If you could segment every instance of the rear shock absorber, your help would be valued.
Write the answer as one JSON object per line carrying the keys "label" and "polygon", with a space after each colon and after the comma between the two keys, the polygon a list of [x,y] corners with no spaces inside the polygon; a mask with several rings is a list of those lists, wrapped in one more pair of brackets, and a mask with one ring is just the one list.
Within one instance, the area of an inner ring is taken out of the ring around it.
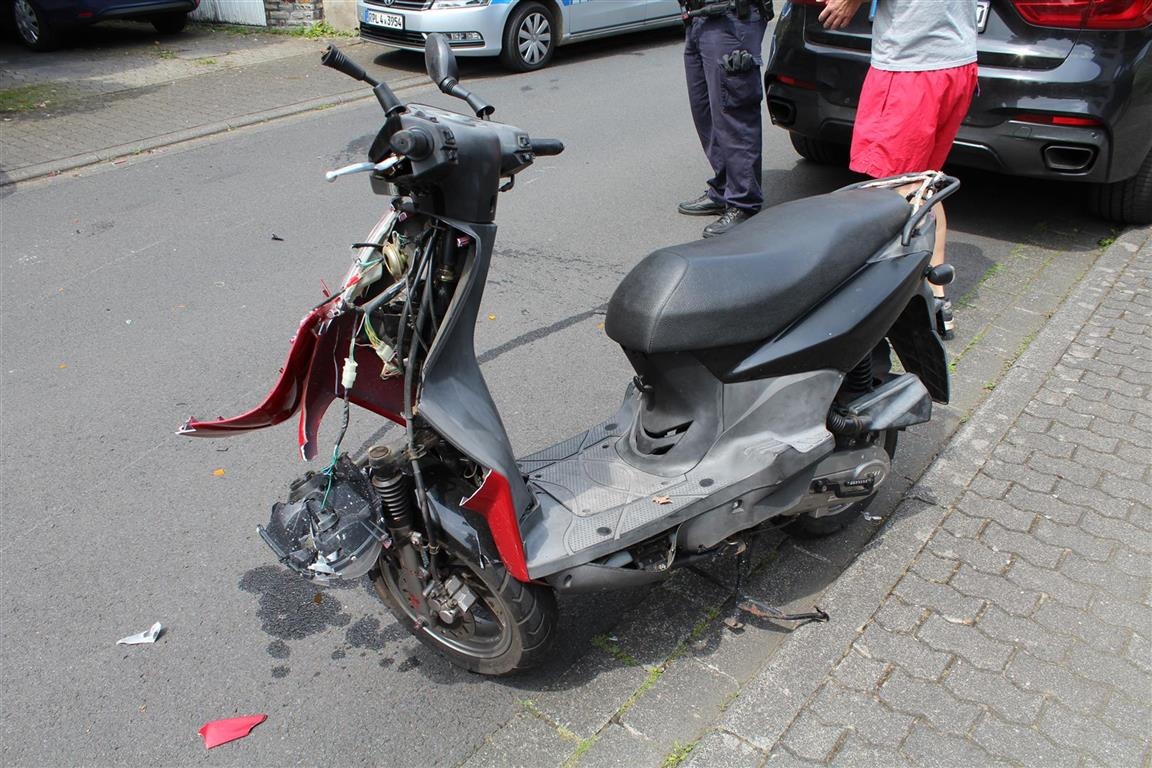
{"label": "rear shock absorber", "polygon": [[846,393],[857,394],[863,394],[872,390],[873,384],[872,355],[868,354],[845,376],[843,388]]}
{"label": "rear shock absorber", "polygon": [[369,465],[371,469],[371,482],[381,500],[385,517],[391,533],[396,540],[406,541],[412,536],[412,510],[411,485],[409,478],[398,470],[392,459],[392,454],[388,446],[373,446],[368,453]]}

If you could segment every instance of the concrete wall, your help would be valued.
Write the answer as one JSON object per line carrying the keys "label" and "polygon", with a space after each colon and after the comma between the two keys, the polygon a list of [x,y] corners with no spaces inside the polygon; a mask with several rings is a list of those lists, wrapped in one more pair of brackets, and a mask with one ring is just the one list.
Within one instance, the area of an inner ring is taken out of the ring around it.
{"label": "concrete wall", "polygon": [[344,31],[355,31],[358,27],[358,21],[356,13],[356,0],[324,0],[324,19],[334,28]]}

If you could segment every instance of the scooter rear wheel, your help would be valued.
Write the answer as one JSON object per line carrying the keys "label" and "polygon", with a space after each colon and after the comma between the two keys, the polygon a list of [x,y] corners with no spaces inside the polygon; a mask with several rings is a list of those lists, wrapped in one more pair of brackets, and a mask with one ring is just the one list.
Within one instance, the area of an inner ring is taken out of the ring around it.
{"label": "scooter rear wheel", "polygon": [[[823,538],[839,532],[857,518],[872,503],[876,496],[874,495],[855,503],[844,505],[842,510],[816,517],[805,514],[799,516],[783,527],[786,532],[798,538]],[[886,430],[883,436],[883,447],[891,460],[894,456],[898,439],[898,429]]]}
{"label": "scooter rear wheel", "polygon": [[557,612],[554,594],[550,588],[518,581],[499,563],[487,564],[480,569],[460,558],[452,557],[443,576],[456,575],[477,597],[476,602],[463,617],[448,625],[435,618],[429,621],[417,612],[402,588],[397,567],[391,559],[384,556],[372,576],[377,593],[397,618],[420,642],[448,658],[454,664],[470,671],[487,675],[506,675],[529,669],[543,661],[555,635]]}

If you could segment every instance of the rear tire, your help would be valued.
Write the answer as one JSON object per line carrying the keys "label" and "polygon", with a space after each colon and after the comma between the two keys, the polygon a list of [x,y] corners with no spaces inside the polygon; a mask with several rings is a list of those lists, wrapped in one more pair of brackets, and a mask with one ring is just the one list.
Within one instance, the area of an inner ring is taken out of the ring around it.
{"label": "rear tire", "polygon": [[15,0],[12,7],[14,25],[18,36],[25,47],[38,52],[54,50],[59,44],[59,36],[56,30],[47,22],[45,14],[30,0]]}
{"label": "rear tire", "polygon": [[188,14],[183,12],[159,15],[151,18],[150,21],[158,33],[166,35],[179,33],[187,26],[188,20]]}
{"label": "rear tire", "polygon": [[[850,524],[868,508],[875,499],[876,493],[863,500],[847,505],[844,509],[836,513],[815,517],[805,514],[799,516],[784,526],[784,530],[793,537],[812,539],[826,537],[837,533]],[[891,461],[894,456],[898,440],[898,430],[890,429],[884,433],[884,448]]]}
{"label": "rear tire", "polygon": [[558,38],[555,19],[550,9],[541,3],[533,1],[523,3],[516,7],[509,19],[504,33],[500,57],[505,66],[516,72],[534,71],[545,67],[552,59]]}
{"label": "rear tire", "polygon": [[1125,224],[1142,225],[1152,223],[1152,152],[1150,152],[1132,178],[1118,182],[1092,185],[1090,192],[1089,205],[1091,212],[1109,221]]}
{"label": "rear tire", "polygon": [[556,633],[557,611],[553,590],[539,585],[517,581],[500,563],[486,563],[482,570],[454,556],[446,568],[461,578],[477,596],[476,605],[454,626],[437,623],[426,626],[419,623],[419,617],[402,592],[393,560],[385,555],[372,575],[377,593],[400,622],[422,643],[464,669],[484,675],[506,675],[529,669],[544,661]]}
{"label": "rear tire", "polygon": [[849,148],[844,145],[830,142],[793,132],[788,132],[791,142],[796,152],[805,159],[819,164],[830,165],[847,165],[849,158]]}

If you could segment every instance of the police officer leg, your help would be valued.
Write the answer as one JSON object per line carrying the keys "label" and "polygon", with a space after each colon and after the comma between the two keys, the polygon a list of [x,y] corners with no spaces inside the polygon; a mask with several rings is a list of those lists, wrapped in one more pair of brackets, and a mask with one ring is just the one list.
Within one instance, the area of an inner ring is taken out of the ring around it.
{"label": "police officer leg", "polygon": [[705,237],[724,233],[759,210],[763,200],[761,185],[762,147],[761,104],[763,93],[760,71],[762,42],[767,23],[755,12],[743,21],[731,14],[711,20],[701,36],[700,44],[710,88],[713,141],[717,148],[725,179],[724,198],[727,209],[721,219],[705,228]]}
{"label": "police officer leg", "polygon": [[691,112],[701,145],[713,171],[713,177],[708,180],[706,194],[698,200],[684,203],[680,207],[681,213],[702,214],[716,214],[724,209],[725,167],[722,149],[715,140],[713,117],[715,113],[714,94],[716,84],[710,74],[711,65],[701,47],[701,40],[706,28],[704,19],[692,19],[686,31],[686,40],[684,53],[686,78]]}

